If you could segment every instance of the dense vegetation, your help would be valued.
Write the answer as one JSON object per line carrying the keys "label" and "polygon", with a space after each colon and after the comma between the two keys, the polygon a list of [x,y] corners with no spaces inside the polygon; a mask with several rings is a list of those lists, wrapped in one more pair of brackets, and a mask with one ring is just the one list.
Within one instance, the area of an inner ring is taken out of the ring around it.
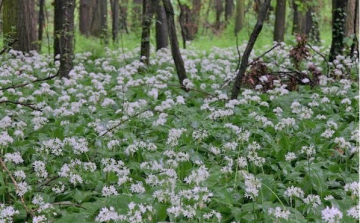
{"label": "dense vegetation", "polygon": [[[281,45],[260,58],[266,69],[265,73],[244,80],[247,85],[237,100],[229,100],[230,80],[234,78],[238,59],[237,48],[213,48],[207,52],[195,49],[181,50],[189,79],[185,82],[188,92],[181,89],[177,80],[170,52],[166,49],[155,52],[147,69],[138,60],[139,50],[109,50],[104,57],[94,59],[90,53],[75,54],[74,65],[69,79],[51,78],[57,73],[59,62],[53,63],[52,57],[35,53],[26,56],[13,50],[1,57],[1,102],[0,121],[1,135],[0,146],[2,171],[0,175],[0,222],[250,222],[358,222],[358,134],[358,63],[358,59],[341,56],[328,65],[321,55],[328,52],[327,47],[314,47],[309,58],[296,64],[288,57],[293,46]],[[265,46],[253,52],[250,62],[267,50],[272,46]],[[295,72],[301,72],[298,80],[284,74]],[[313,83],[314,70],[318,72],[317,84]],[[245,49],[245,44],[239,47],[240,53]]]}

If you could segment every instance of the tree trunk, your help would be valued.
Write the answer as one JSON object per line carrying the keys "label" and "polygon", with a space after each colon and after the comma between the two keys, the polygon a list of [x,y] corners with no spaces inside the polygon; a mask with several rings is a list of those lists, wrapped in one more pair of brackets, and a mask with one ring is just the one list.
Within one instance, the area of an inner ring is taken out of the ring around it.
{"label": "tree trunk", "polygon": [[198,25],[200,13],[201,5],[201,1],[199,0],[193,0],[192,2],[193,4],[191,8],[187,4],[183,4],[180,0],[178,0],[178,3],[180,7],[180,12],[179,21],[181,29],[181,31],[183,39],[183,45],[185,49],[186,47],[186,41],[190,41],[194,39],[198,31]]}
{"label": "tree trunk", "polygon": [[243,0],[239,0],[237,1],[236,10],[235,24],[235,28],[234,30],[235,36],[237,36],[239,31],[243,28],[244,24],[245,16],[245,1]]}
{"label": "tree trunk", "polygon": [[39,52],[41,51],[42,41],[45,18],[44,6],[45,0],[39,0],[39,7],[38,24],[38,46]]}
{"label": "tree trunk", "polygon": [[225,21],[228,22],[232,16],[233,12],[234,4],[233,0],[225,0]]}
{"label": "tree trunk", "polygon": [[122,30],[126,32],[127,33],[129,33],[127,23],[127,14],[128,4],[128,0],[123,0],[125,1],[121,1],[120,5],[119,3],[120,13],[120,30]]}
{"label": "tree trunk", "polygon": [[163,5],[161,1],[161,4],[160,1],[157,1],[157,5],[158,4],[155,8],[156,12],[156,51],[162,48],[166,48],[168,45],[168,30],[166,16],[165,10]]}
{"label": "tree trunk", "polygon": [[307,22],[309,31],[308,35],[310,40],[317,44],[320,44],[320,29],[318,20],[320,11],[320,9],[319,5],[314,5],[310,8],[309,9],[309,14],[307,18]]}
{"label": "tree trunk", "polygon": [[147,66],[149,65],[150,49],[150,28],[152,19],[154,12],[153,8],[153,4],[150,4],[154,1],[148,0],[143,0],[143,14],[142,19],[143,17],[142,26],[142,34],[141,41],[140,60],[142,62]]}
{"label": "tree trunk", "polygon": [[165,10],[167,18],[168,26],[169,36],[171,47],[172,54],[176,69],[178,77],[181,86],[185,91],[186,89],[183,83],[185,79],[187,79],[186,71],[185,69],[183,60],[179,49],[178,40],[176,35],[176,31],[174,17],[174,11],[172,6],[170,0],[163,0],[163,3]]}
{"label": "tree trunk", "polygon": [[231,99],[237,99],[241,86],[243,77],[245,73],[248,66],[248,61],[250,54],[257,39],[257,38],[260,33],[262,29],[263,23],[266,17],[268,11],[270,7],[271,0],[265,0],[261,7],[257,22],[250,36],[249,41],[243,54],[241,60],[241,64],[239,70],[235,79],[235,82],[233,86],[231,95]]}
{"label": "tree trunk", "polygon": [[342,49],[343,51],[344,46],[345,28],[346,14],[345,12],[348,0],[333,0],[333,4],[332,15],[333,15],[332,22],[332,42],[330,52],[329,61],[333,61],[336,57],[338,55],[339,55],[343,54]]}
{"label": "tree trunk", "polygon": [[106,45],[108,43],[107,34],[107,28],[108,30],[107,23],[107,0],[95,0],[95,5],[94,5],[92,21],[91,25],[91,29],[90,31],[92,36],[100,38]]}
{"label": "tree trunk", "polygon": [[221,28],[222,23],[221,20],[221,15],[224,10],[223,3],[222,5],[223,1],[224,0],[215,0],[215,5],[216,15],[215,28],[218,32]]}
{"label": "tree trunk", "polygon": [[350,38],[352,39],[352,43],[350,51],[350,55],[353,55],[354,51],[358,48],[358,35],[359,19],[358,14],[359,0],[349,0],[347,5],[346,7],[346,11],[345,30],[345,37]]}
{"label": "tree trunk", "polygon": [[54,55],[56,60],[58,54],[60,57],[60,61],[59,76],[62,78],[69,78],[69,73],[73,66],[73,59],[74,55],[73,51],[74,29],[74,18],[75,0],[55,0],[54,29]]}
{"label": "tree trunk", "polygon": [[274,41],[280,42],[284,42],[285,27],[286,19],[286,0],[277,0],[276,11],[275,19],[274,36]]}
{"label": "tree trunk", "polygon": [[[293,0],[293,10],[294,14],[293,21],[293,26],[292,33],[293,35],[297,34],[306,35],[307,33],[307,13],[303,11],[300,11],[298,5],[297,1]],[[303,4],[307,4],[304,2],[300,3]]]}
{"label": "tree trunk", "polygon": [[87,36],[91,35],[90,34],[91,24],[91,19],[93,14],[94,0],[80,0],[79,20],[79,29],[81,34]]}
{"label": "tree trunk", "polygon": [[3,18],[4,22],[3,26],[3,30],[5,38],[4,45],[6,46],[14,40],[16,39],[18,41],[12,45],[13,49],[18,50],[24,52],[28,52],[32,50],[37,50],[38,46],[37,39],[36,25],[35,6],[35,0],[29,0],[25,1],[21,0],[7,0],[3,2]]}
{"label": "tree trunk", "polygon": [[119,1],[117,0],[110,0],[111,4],[112,18],[112,36],[113,42],[115,42],[117,41],[117,37],[119,30]]}

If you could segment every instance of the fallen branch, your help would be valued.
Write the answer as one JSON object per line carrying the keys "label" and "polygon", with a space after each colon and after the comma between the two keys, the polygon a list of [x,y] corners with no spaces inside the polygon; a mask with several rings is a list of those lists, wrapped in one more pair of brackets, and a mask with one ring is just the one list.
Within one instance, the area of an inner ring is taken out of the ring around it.
{"label": "fallen branch", "polygon": [[11,101],[7,100],[5,101],[0,101],[0,104],[12,104],[19,105],[30,108],[31,109],[35,111],[39,111],[42,112],[42,110],[33,106],[33,104],[29,104],[23,103],[16,101]]}
{"label": "fallen branch", "polygon": [[248,66],[251,66],[252,65],[264,56],[276,48],[281,45],[281,43],[277,43],[277,44],[273,46],[273,47],[266,51],[262,54],[254,59],[253,60]]}
{"label": "fallen branch", "polygon": [[108,129],[107,130],[107,131],[101,134],[98,138],[99,138],[105,135],[110,132],[111,132],[120,126],[133,118],[138,116],[146,112],[146,111],[150,111],[151,109],[149,108],[136,114],[130,117],[122,122],[121,122],[114,126]]}
{"label": "fallen branch", "polygon": [[[20,191],[19,187],[16,181],[7,167],[5,163],[0,156],[0,164],[5,171],[9,176],[17,191]],[[36,216],[35,215],[33,211],[26,206],[23,196],[19,196],[20,198],[21,203],[25,210],[26,210],[27,214],[28,214],[32,217]]]}
{"label": "fallen branch", "polygon": [[32,83],[40,82],[53,79],[54,78],[58,76],[58,72],[56,75],[50,76],[49,77],[36,79],[36,80],[21,84],[9,86],[7,87],[1,88],[0,91],[2,91],[10,89],[14,89],[24,87]]}

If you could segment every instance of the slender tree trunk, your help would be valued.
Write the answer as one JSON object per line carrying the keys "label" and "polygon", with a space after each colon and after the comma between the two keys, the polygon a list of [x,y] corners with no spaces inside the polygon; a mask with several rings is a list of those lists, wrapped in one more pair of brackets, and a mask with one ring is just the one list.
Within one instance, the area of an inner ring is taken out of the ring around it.
{"label": "slender tree trunk", "polygon": [[124,0],[119,4],[120,12],[120,30],[122,30],[126,32],[127,33],[129,33],[128,29],[127,20],[128,1],[129,0]]}
{"label": "slender tree trunk", "polygon": [[38,24],[38,39],[39,45],[38,44],[39,53],[41,50],[43,34],[43,30],[44,26],[45,18],[44,6],[45,0],[39,0],[39,7]]}
{"label": "slender tree trunk", "polygon": [[222,14],[224,10],[223,3],[222,5],[223,1],[224,0],[215,0],[215,5],[216,15],[215,28],[218,32],[221,28],[221,14]]}
{"label": "slender tree trunk", "polygon": [[141,42],[140,61],[143,62],[145,65],[149,65],[150,49],[150,28],[153,15],[154,14],[153,9],[153,5],[151,0],[143,0],[143,14],[142,19],[143,17],[142,26],[142,33]]}
{"label": "slender tree trunk", "polygon": [[94,0],[80,0],[79,20],[79,29],[81,34],[87,36],[91,35],[90,34],[91,24],[91,19],[93,14]]}
{"label": "slender tree trunk", "polygon": [[74,44],[73,46],[74,36],[74,18],[75,0],[55,0],[54,29],[54,55],[56,60],[58,54],[60,57],[60,61],[59,76],[62,78],[69,78],[69,73],[73,66],[73,59],[74,55],[73,50]]}
{"label": "slender tree trunk", "polygon": [[248,60],[251,52],[256,41],[258,36],[260,33],[262,29],[263,23],[266,17],[268,11],[270,7],[271,0],[264,0],[266,1],[262,4],[257,22],[250,36],[249,41],[243,54],[241,60],[241,64],[239,70],[235,79],[235,82],[232,89],[231,99],[235,99],[237,98],[241,88],[242,80],[248,66]]}
{"label": "slender tree trunk", "polygon": [[119,30],[119,1],[117,0],[110,0],[111,4],[112,18],[112,36],[113,42],[115,42],[117,41],[117,37]]}
{"label": "slender tree trunk", "polygon": [[332,12],[333,16],[332,21],[332,42],[330,52],[329,61],[333,61],[336,57],[338,55],[339,55],[343,54],[342,49],[343,51],[344,45],[345,30],[346,12],[345,14],[347,3],[349,2],[346,0],[333,0],[333,7]]}
{"label": "slender tree trunk", "polygon": [[184,65],[184,64],[179,48],[178,40],[177,38],[175,25],[174,16],[174,11],[172,6],[170,0],[163,0],[163,3],[165,10],[167,18],[168,26],[169,36],[171,47],[172,54],[176,69],[178,77],[181,86],[185,91],[186,89],[184,85],[184,80],[187,79],[186,71]]}
{"label": "slender tree trunk", "polygon": [[234,0],[225,0],[225,21],[228,22],[232,16],[233,12],[234,4]]}
{"label": "slender tree trunk", "polygon": [[280,42],[284,42],[285,27],[286,19],[286,0],[277,0],[276,11],[275,19],[274,36],[274,41]]}
{"label": "slender tree trunk", "polygon": [[37,40],[38,42],[36,26],[35,5],[35,0],[29,0],[25,1],[21,0],[7,0],[3,2],[3,17],[4,23],[3,28],[5,39],[4,45],[7,45],[16,39],[17,41],[13,46],[12,44],[13,49],[18,50],[24,52],[28,52],[32,50],[37,50],[38,46]]}
{"label": "slender tree trunk", "polygon": [[320,44],[320,29],[318,20],[320,11],[320,7],[317,5],[312,5],[314,6],[310,7],[309,12],[310,12],[307,18],[307,20],[311,20],[306,22],[310,25],[309,26],[308,28],[309,30],[309,34],[308,32],[309,38],[310,40],[317,44]]}
{"label": "slender tree trunk", "polygon": [[91,29],[90,31],[92,36],[100,38],[106,45],[108,42],[108,38],[107,33],[108,29],[107,24],[107,0],[95,0],[95,3],[93,11],[92,21],[91,25]]}
{"label": "slender tree trunk", "polygon": [[243,0],[239,0],[237,1],[236,10],[235,24],[235,28],[234,30],[235,36],[237,36],[239,31],[243,28],[244,24],[245,16],[245,1]]}
{"label": "slender tree trunk", "polygon": [[156,12],[156,51],[162,48],[166,48],[168,45],[168,31],[166,15],[164,7],[162,3],[163,2],[157,1],[157,5],[158,4],[155,8]]}
{"label": "slender tree trunk", "polygon": [[198,31],[198,25],[200,13],[201,5],[201,1],[199,0],[193,0],[192,3],[193,3],[191,9],[188,4],[185,4],[178,0],[178,3],[180,7],[180,12],[179,21],[181,29],[181,31],[183,39],[183,45],[185,49],[186,47],[186,41],[190,41],[194,39]]}
{"label": "slender tree trunk", "polygon": [[[298,4],[297,1],[293,0],[293,10],[294,14],[293,21],[293,26],[292,33],[293,35],[296,34],[306,35],[307,33],[306,28],[307,30],[307,13],[299,10]],[[302,4],[306,4],[304,1]]]}

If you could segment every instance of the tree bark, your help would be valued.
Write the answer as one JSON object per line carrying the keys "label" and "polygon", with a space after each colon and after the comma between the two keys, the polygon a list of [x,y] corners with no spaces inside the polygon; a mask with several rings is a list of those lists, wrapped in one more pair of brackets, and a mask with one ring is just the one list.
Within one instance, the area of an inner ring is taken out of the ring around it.
{"label": "tree bark", "polygon": [[92,36],[100,38],[106,45],[108,42],[108,38],[107,34],[108,30],[107,23],[107,0],[95,0],[95,3],[93,11],[92,21],[91,25],[91,29],[90,31]]}
{"label": "tree bark", "polygon": [[75,0],[55,0],[54,29],[54,52],[55,60],[57,60],[57,55],[59,55],[60,62],[59,75],[62,78],[69,78],[69,73],[73,66],[73,59],[74,55],[73,50],[74,44],[73,46],[74,36],[74,18]]}
{"label": "tree bark", "polygon": [[119,30],[119,1],[117,0],[110,0],[111,4],[112,18],[112,36],[113,42],[115,42],[117,41],[117,37]]}
{"label": "tree bark", "polygon": [[45,18],[44,6],[45,0],[39,0],[39,7],[38,24],[38,46],[39,52],[41,51],[42,41]]}
{"label": "tree bark", "polygon": [[20,0],[7,0],[3,2],[4,6],[3,11],[3,18],[4,22],[3,26],[3,30],[5,38],[4,45],[8,45],[12,40],[16,39],[18,40],[13,46],[12,44],[13,49],[18,50],[23,52],[27,52],[38,49],[36,24],[35,7],[35,0],[30,0],[26,1]]}
{"label": "tree bark", "polygon": [[182,1],[178,0],[178,3],[180,7],[180,12],[179,21],[181,29],[181,31],[183,39],[183,45],[185,49],[186,47],[186,41],[190,41],[194,39],[198,31],[198,25],[200,13],[201,5],[201,1],[199,0],[193,0],[192,3],[193,3],[191,9],[188,4],[181,3],[181,2]]}
{"label": "tree bark", "polygon": [[346,12],[345,14],[347,3],[349,2],[346,0],[333,0],[333,6],[332,13],[333,17],[332,22],[332,42],[330,51],[329,60],[330,62],[334,60],[335,59],[337,55],[339,55],[343,54],[342,49],[343,51],[344,45],[345,30]]}
{"label": "tree bark", "polygon": [[[299,10],[298,3],[294,0],[293,1],[293,10],[294,14],[293,21],[293,26],[292,33],[293,35],[297,34],[301,34],[304,35],[308,34],[306,28],[307,30],[307,13]],[[307,4],[304,2],[300,3],[303,4]]]}
{"label": "tree bark", "polygon": [[120,12],[120,30],[122,30],[126,32],[127,33],[129,33],[128,29],[127,20],[128,1],[129,0],[124,0],[119,4]]}
{"label": "tree bark", "polygon": [[359,29],[358,31],[359,23],[358,10],[359,4],[359,0],[349,0],[347,5],[346,7],[346,11],[345,30],[345,37],[353,39],[352,40],[352,42],[350,50],[350,55],[353,55],[354,51],[358,48],[358,37]]}
{"label": "tree bark", "polygon": [[233,0],[225,0],[225,21],[228,22],[232,16],[233,12],[234,4]]}
{"label": "tree bark", "polygon": [[243,77],[245,73],[248,66],[248,60],[251,52],[253,48],[258,36],[260,33],[262,29],[263,23],[266,17],[268,11],[270,7],[271,0],[264,0],[266,1],[262,4],[257,22],[250,36],[249,41],[243,54],[241,60],[241,64],[239,70],[235,79],[235,82],[232,89],[231,99],[237,99],[241,86]]}
{"label": "tree bark", "polygon": [[87,36],[91,35],[90,34],[91,24],[91,19],[93,14],[94,0],[80,0],[79,20],[79,29],[81,34]]}
{"label": "tree bark", "polygon": [[237,3],[236,9],[235,26],[234,30],[235,36],[237,36],[239,31],[243,28],[244,24],[245,16],[245,1],[243,0],[238,0]]}
{"label": "tree bark", "polygon": [[185,79],[187,79],[186,71],[184,65],[184,64],[179,48],[178,40],[176,35],[176,31],[174,17],[174,11],[172,6],[170,0],[163,0],[163,3],[165,10],[167,18],[168,26],[169,36],[171,47],[172,55],[175,65],[178,77],[181,86],[185,91],[186,89],[183,83]]}
{"label": "tree bark", "polygon": [[168,30],[166,16],[165,10],[163,5],[162,2],[158,1],[157,2],[158,5],[155,7],[156,11],[156,51],[162,48],[166,48],[168,45]]}
{"label": "tree bark", "polygon": [[153,11],[153,5],[151,0],[143,0],[143,13],[142,20],[143,18],[142,25],[142,33],[141,42],[140,57],[140,61],[144,63],[147,67],[149,65],[150,49],[150,28],[154,12]]}
{"label": "tree bark", "polygon": [[280,42],[284,42],[285,27],[286,19],[286,0],[277,0],[276,11],[275,19],[274,36],[274,41]]}
{"label": "tree bark", "polygon": [[221,23],[222,25],[221,18],[221,14],[223,13],[224,9],[222,2],[224,0],[215,0],[215,5],[216,15],[215,28],[218,32],[221,28]]}

